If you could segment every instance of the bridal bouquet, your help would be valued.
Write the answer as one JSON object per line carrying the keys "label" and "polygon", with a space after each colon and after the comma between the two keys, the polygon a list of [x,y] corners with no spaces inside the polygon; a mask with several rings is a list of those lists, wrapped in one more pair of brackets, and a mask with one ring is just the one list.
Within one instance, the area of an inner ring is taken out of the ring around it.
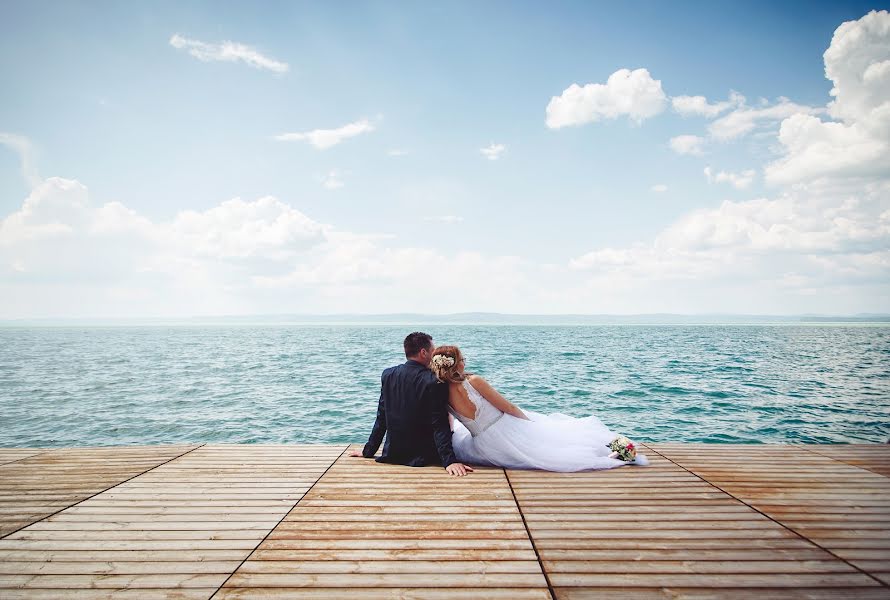
{"label": "bridal bouquet", "polygon": [[637,453],[635,444],[629,439],[623,435],[618,437],[606,446],[612,451],[609,455],[610,458],[618,458],[624,461],[633,461]]}

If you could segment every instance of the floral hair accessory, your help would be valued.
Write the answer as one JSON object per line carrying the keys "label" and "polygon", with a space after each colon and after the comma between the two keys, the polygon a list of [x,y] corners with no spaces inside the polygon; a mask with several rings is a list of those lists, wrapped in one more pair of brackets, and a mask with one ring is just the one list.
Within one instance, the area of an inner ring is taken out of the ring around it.
{"label": "floral hair accessory", "polygon": [[432,362],[437,368],[450,367],[455,364],[455,358],[447,356],[443,354],[437,354],[432,357]]}

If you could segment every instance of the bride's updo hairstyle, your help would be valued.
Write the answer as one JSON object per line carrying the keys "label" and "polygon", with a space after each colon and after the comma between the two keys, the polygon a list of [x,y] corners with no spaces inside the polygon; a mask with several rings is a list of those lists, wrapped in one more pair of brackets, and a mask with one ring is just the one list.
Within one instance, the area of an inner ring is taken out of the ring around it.
{"label": "bride's updo hairstyle", "polygon": [[457,346],[444,345],[436,348],[433,352],[430,364],[430,368],[436,376],[439,381],[449,383],[459,383],[466,379],[466,375],[459,372],[458,365],[463,356]]}

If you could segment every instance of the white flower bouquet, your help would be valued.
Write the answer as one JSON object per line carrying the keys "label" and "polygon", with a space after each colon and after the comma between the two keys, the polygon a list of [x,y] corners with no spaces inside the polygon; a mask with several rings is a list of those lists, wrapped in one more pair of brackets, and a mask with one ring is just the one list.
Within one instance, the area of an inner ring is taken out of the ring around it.
{"label": "white flower bouquet", "polygon": [[631,461],[635,459],[637,452],[635,444],[631,440],[621,434],[613,440],[613,441],[606,445],[612,451],[608,456],[611,458],[617,458],[624,461]]}

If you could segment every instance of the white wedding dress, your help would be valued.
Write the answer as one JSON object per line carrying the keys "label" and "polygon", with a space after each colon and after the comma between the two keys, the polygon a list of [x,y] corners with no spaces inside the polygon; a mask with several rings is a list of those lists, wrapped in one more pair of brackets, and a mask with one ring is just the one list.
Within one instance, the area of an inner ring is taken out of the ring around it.
{"label": "white wedding dress", "polygon": [[563,472],[608,469],[630,464],[649,465],[649,459],[638,452],[633,462],[608,457],[611,451],[606,445],[618,436],[595,416],[576,418],[560,413],[544,414],[522,409],[531,420],[526,420],[504,413],[493,405],[465,379],[462,383],[476,409],[475,418],[471,419],[462,415],[449,406],[448,410],[455,418],[452,444],[456,458],[462,463],[517,469],[535,469]]}

